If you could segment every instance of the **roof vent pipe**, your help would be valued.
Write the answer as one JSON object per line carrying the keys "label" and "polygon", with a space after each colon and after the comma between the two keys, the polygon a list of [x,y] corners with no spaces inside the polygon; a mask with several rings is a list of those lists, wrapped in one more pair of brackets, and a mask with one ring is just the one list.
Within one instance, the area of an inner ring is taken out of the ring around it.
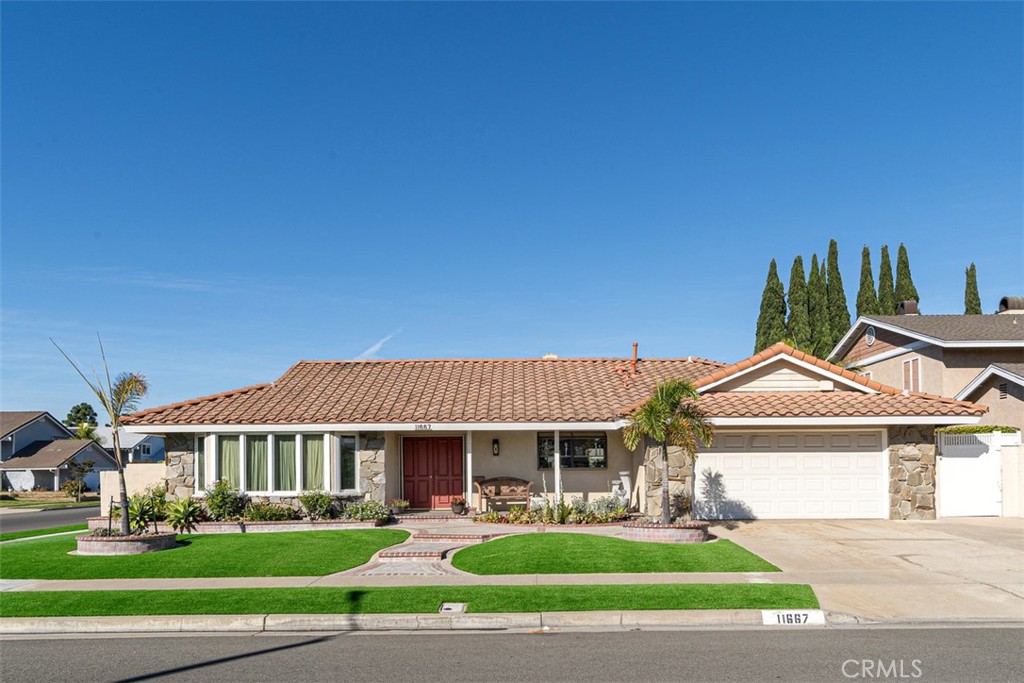
{"label": "roof vent pipe", "polygon": [[638,346],[638,342],[634,341],[632,346],[633,350],[631,372],[633,375],[637,375],[637,368]]}
{"label": "roof vent pipe", "polygon": [[1005,313],[1013,313],[1024,312],[1024,296],[1005,296],[1001,298],[998,311],[1000,314]]}
{"label": "roof vent pipe", "polygon": [[919,315],[918,302],[913,300],[909,300],[898,303],[897,315]]}

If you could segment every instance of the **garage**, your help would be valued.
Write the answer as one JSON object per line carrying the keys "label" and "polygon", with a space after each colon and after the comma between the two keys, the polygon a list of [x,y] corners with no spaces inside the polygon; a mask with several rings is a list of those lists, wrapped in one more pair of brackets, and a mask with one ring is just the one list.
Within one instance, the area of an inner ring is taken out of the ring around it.
{"label": "garage", "polygon": [[719,431],[711,448],[701,452],[696,464],[695,509],[701,517],[712,519],[803,519],[828,518],[843,519],[888,519],[888,465],[884,432],[880,429],[839,430]]}

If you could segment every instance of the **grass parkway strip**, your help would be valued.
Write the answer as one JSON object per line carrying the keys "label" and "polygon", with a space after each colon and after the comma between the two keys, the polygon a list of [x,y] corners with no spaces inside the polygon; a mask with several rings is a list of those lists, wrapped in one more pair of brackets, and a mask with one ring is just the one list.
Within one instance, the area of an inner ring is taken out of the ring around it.
{"label": "grass parkway strip", "polygon": [[454,567],[467,572],[480,575],[519,574],[634,573],[669,572],[779,572],[777,567],[730,541],[722,539],[712,543],[698,544],[674,544],[638,542],[609,537],[566,533],[545,533],[511,536],[468,547],[456,553],[451,560]]}
{"label": "grass parkway strip", "polygon": [[281,588],[111,591],[5,592],[0,603],[0,617],[23,617],[228,614],[361,614],[436,613],[442,602],[464,602],[471,613],[622,610],[739,609],[813,609],[819,606],[811,586],[803,584],[668,584],[662,585],[505,586],[434,586],[343,588]]}
{"label": "grass parkway strip", "polygon": [[0,533],[0,542],[45,535],[76,531],[85,531],[88,526],[84,524],[74,525],[54,527],[43,529],[28,530],[16,532]]}
{"label": "grass parkway strip", "polygon": [[0,579],[88,579],[175,578],[284,576],[320,576],[353,568],[367,562],[377,551],[405,540],[409,532],[393,529],[360,529],[356,530],[178,536],[179,546],[169,550],[130,556],[92,557],[68,555],[78,547],[74,536],[62,536],[0,546]]}

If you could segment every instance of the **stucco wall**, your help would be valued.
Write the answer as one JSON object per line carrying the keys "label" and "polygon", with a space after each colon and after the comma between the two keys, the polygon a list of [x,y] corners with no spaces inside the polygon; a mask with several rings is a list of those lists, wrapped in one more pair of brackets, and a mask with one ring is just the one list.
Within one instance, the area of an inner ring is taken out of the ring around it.
{"label": "stucco wall", "polygon": [[919,356],[921,365],[921,391],[951,397],[957,394],[990,364],[1002,362],[1024,362],[1024,349],[943,349],[932,345],[918,350],[910,351],[864,367],[864,371],[869,371],[873,380],[899,389],[903,389],[903,361]]}
{"label": "stucco wall", "polygon": [[1024,349],[946,349],[943,356],[946,367],[945,374],[943,396],[954,396],[978,376],[980,372],[990,365],[1002,362],[1017,363],[1024,362]]}
{"label": "stucco wall", "polygon": [[[125,468],[125,479],[127,494],[131,496],[142,492],[151,487],[164,486],[166,470],[163,463],[133,463]],[[112,497],[115,501],[115,506],[120,498],[119,481],[117,470],[100,472],[100,514],[105,517],[108,513],[109,503]]]}
{"label": "stucco wall", "polygon": [[[990,408],[988,412],[982,416],[980,424],[1013,426],[1024,431],[1024,387],[1001,377],[995,376],[987,380],[971,395],[970,400]],[[1007,384],[1007,397],[1000,399],[998,386],[1003,383]]]}
{"label": "stucco wall", "polygon": [[1010,446],[1002,445],[1001,453],[1002,515],[1009,517],[1024,517],[1024,460],[1024,448],[1019,445]]}

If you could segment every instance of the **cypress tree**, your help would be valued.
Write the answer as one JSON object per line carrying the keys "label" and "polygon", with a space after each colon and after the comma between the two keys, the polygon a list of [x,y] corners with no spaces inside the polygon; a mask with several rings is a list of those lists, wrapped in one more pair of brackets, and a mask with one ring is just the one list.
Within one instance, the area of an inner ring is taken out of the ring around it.
{"label": "cypress tree", "polygon": [[881,249],[878,291],[878,311],[880,315],[895,315],[897,307],[891,262],[887,245],[883,245]]}
{"label": "cypress tree", "polygon": [[786,333],[785,326],[786,306],[784,288],[778,276],[776,262],[772,258],[762,296],[759,316],[757,321],[755,345],[754,353],[756,353],[783,339]]}
{"label": "cypress tree", "polygon": [[819,270],[818,260],[816,254],[812,256],[808,286],[808,298],[809,320],[811,332],[811,348],[813,355],[823,358],[833,349],[828,309],[824,263]]}
{"label": "cypress tree", "polygon": [[901,243],[898,250],[896,273],[895,294],[895,299],[897,306],[902,302],[912,300],[919,303],[919,295],[913,283],[912,279],[907,251],[904,245]]}
{"label": "cypress tree", "polygon": [[826,287],[829,315],[830,329],[832,336],[832,343],[828,351],[838,342],[850,327],[850,316],[841,275],[838,264],[838,248],[836,240],[832,239],[829,244],[827,263],[827,274]]}
{"label": "cypress tree", "polygon": [[875,289],[874,281],[870,259],[870,251],[868,247],[864,246],[862,252],[862,259],[860,279],[860,286],[856,303],[856,313],[858,317],[863,316],[877,315],[879,312],[879,304]]}
{"label": "cypress tree", "polygon": [[799,254],[795,259],[791,270],[787,300],[789,312],[786,327],[787,337],[796,348],[803,350],[810,350],[812,339],[808,306],[808,290],[802,258]]}
{"label": "cypress tree", "polygon": [[973,261],[966,270],[965,307],[965,314],[982,314],[980,296],[978,290],[976,267]]}

